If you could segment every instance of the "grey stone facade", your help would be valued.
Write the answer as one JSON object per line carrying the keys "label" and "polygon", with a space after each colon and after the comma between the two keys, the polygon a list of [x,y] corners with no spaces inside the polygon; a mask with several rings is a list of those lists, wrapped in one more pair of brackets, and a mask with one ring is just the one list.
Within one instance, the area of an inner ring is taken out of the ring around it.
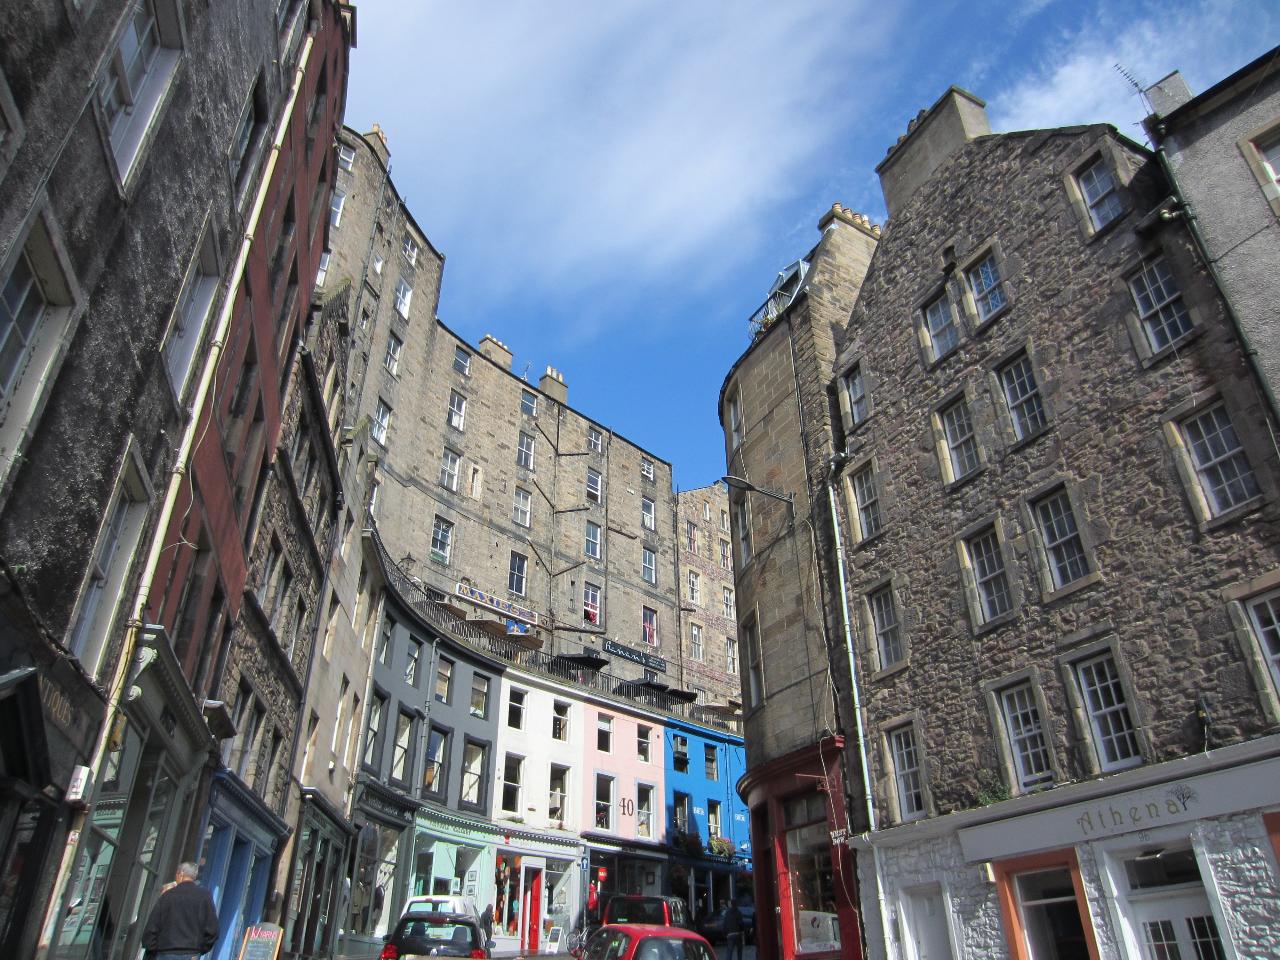
{"label": "grey stone facade", "polygon": [[[683,642],[680,661],[684,672],[679,681],[684,688],[699,692],[698,704],[731,707],[730,700],[740,704],[741,696],[732,537],[727,489],[721,482],[679,493],[677,499],[676,539],[679,558]],[[696,583],[698,598],[691,596],[692,583]],[[695,647],[694,626],[698,629]],[[697,576],[691,583],[690,574]]]}

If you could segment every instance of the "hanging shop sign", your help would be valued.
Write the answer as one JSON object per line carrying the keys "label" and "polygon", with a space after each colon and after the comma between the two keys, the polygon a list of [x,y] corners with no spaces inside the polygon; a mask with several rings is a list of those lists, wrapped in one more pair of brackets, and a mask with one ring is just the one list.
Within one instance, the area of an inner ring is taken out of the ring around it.
{"label": "hanging shop sign", "polygon": [[458,582],[455,587],[455,594],[463,599],[472,603],[503,614],[512,618],[535,626],[539,626],[539,616],[537,612],[514,603],[506,599],[479,589],[469,584]]}

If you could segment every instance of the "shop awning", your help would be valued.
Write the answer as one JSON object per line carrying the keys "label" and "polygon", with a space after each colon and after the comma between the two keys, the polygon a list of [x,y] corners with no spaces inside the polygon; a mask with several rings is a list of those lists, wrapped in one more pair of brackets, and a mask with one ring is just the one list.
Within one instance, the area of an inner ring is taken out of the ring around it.
{"label": "shop awning", "polygon": [[463,620],[467,619],[468,611],[453,604],[443,601],[434,601],[430,601],[435,608],[445,611],[457,618]]}
{"label": "shop awning", "polygon": [[740,715],[741,710],[741,706],[734,701],[730,701],[726,703],[713,703],[705,705],[701,708],[703,712],[728,717],[736,717]]}
{"label": "shop awning", "polygon": [[667,693],[671,698],[680,702],[689,703],[696,701],[698,694],[694,691],[670,689]]}
{"label": "shop awning", "polygon": [[655,679],[644,679],[633,681],[625,681],[621,683],[614,689],[613,693],[626,695],[645,692],[654,693],[666,693],[670,691],[669,685]]}
{"label": "shop awning", "polygon": [[558,654],[553,657],[554,661],[576,669],[584,669],[598,671],[608,664],[608,659],[593,651],[573,654]]}
{"label": "shop awning", "polygon": [[508,635],[506,623],[488,619],[472,619],[467,621],[468,624],[495,637],[516,641],[523,638]]}

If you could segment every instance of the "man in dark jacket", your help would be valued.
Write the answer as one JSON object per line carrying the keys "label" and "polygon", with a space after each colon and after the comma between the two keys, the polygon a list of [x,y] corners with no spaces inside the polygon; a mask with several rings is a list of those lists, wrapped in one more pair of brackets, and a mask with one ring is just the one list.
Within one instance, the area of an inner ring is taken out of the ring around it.
{"label": "man in dark jacket", "polygon": [[208,952],[216,943],[219,931],[218,918],[211,894],[204,888],[194,883],[199,870],[194,863],[181,863],[177,869],[174,882],[161,895],[153,908],[143,933],[142,944],[147,951],[149,960],[191,960]]}
{"label": "man in dark jacket", "polygon": [[736,904],[730,902],[725,908],[723,927],[726,936],[727,946],[727,960],[742,960],[743,954],[743,917]]}

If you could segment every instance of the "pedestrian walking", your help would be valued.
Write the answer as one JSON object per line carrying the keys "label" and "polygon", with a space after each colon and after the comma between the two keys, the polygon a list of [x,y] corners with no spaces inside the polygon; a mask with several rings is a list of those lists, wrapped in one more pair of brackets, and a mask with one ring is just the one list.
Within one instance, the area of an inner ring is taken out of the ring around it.
{"label": "pedestrian walking", "polygon": [[494,909],[493,904],[487,905],[480,918],[480,925],[485,937],[486,944],[493,939],[493,931]]}
{"label": "pedestrian walking", "polygon": [[723,927],[726,936],[727,946],[727,953],[726,960],[743,960],[743,917],[736,904],[729,902],[725,908]]}
{"label": "pedestrian walking", "polygon": [[217,913],[211,894],[195,882],[198,872],[196,864],[184,862],[177,869],[173,883],[166,888],[155,904],[143,932],[142,945],[147,952],[147,960],[192,960],[210,951],[218,939],[219,927]]}

